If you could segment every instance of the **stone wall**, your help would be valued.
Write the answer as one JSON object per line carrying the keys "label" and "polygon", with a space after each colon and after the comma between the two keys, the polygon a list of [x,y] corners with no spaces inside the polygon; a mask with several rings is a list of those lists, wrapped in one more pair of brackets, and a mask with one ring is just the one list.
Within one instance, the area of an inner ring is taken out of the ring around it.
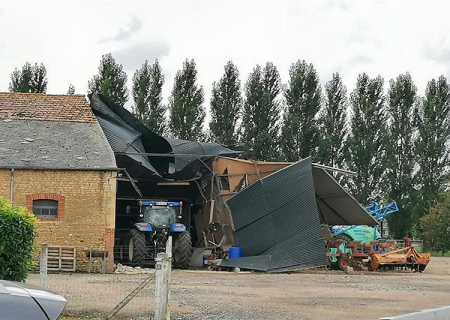
{"label": "stone wall", "polygon": [[[113,253],[115,220],[116,172],[90,171],[29,170],[14,170],[13,204],[25,206],[32,212],[33,200],[48,199],[58,201],[58,218],[52,218],[40,219],[37,229],[38,233],[37,244],[44,243],[60,246],[74,246],[77,251],[77,270],[84,271],[87,267],[87,260],[84,250],[107,250],[109,255],[106,267],[107,272],[113,272]],[[11,170],[0,169],[0,196],[10,199],[10,186]]]}

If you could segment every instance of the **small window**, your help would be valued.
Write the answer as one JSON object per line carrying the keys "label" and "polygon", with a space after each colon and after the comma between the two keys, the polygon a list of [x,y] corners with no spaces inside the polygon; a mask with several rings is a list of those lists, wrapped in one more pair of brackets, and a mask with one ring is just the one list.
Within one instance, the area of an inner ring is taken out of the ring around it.
{"label": "small window", "polygon": [[223,173],[224,174],[220,175],[220,186],[221,190],[230,190],[229,180],[228,173],[228,169],[226,168]]}
{"label": "small window", "polygon": [[36,217],[41,218],[57,218],[58,214],[58,201],[52,200],[34,200],[33,203],[33,212]]}

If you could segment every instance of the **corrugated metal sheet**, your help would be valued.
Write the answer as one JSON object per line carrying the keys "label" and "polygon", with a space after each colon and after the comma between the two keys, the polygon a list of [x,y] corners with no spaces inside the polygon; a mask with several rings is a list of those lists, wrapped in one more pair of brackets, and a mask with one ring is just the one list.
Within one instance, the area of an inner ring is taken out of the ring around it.
{"label": "corrugated metal sheet", "polygon": [[130,145],[140,136],[140,133],[128,126],[124,126],[105,118],[98,116],[97,119],[110,145],[114,152],[125,152]]}
{"label": "corrugated metal sheet", "polygon": [[217,143],[196,142],[178,139],[165,138],[170,144],[173,150],[174,154],[192,154],[192,157],[186,156],[175,157],[175,167],[177,172],[187,166],[189,163],[198,158],[199,155],[214,155],[235,154],[236,152],[229,149]]}
{"label": "corrugated metal sheet", "polygon": [[352,197],[345,189],[341,187],[337,181],[325,170],[313,167],[313,171],[314,184],[317,196],[317,201],[322,222],[331,225],[369,225],[371,226],[378,225],[378,222]]}
{"label": "corrugated metal sheet", "polygon": [[228,260],[224,261],[223,265],[273,272],[281,272],[326,265],[323,235],[321,229],[312,174],[311,160],[308,158],[282,169],[277,172],[259,180],[225,202],[231,213],[233,221],[236,241],[242,247],[245,258]]}
{"label": "corrugated metal sheet", "polygon": [[[216,143],[197,142],[175,139],[169,139],[158,135],[150,130],[141,123],[130,112],[99,94],[93,93],[90,97],[90,105],[102,127],[111,147],[116,154],[117,162],[124,165],[132,176],[138,177],[143,174],[145,178],[149,178],[146,169],[151,170],[151,177],[157,176],[159,182],[163,176],[169,180],[189,180],[201,177],[201,170],[204,166],[205,156],[218,155],[237,156],[236,152]],[[160,154],[155,156],[125,155],[119,153],[136,152]],[[161,154],[173,154],[176,156],[160,157]],[[140,164],[139,168],[133,168],[135,163]],[[133,144],[134,150],[130,149]]]}
{"label": "corrugated metal sheet", "polygon": [[101,100],[97,94],[93,94],[91,98],[90,103],[91,108],[100,113],[105,115],[114,121],[127,129],[131,131],[136,131],[129,125],[118,115],[114,112]]}

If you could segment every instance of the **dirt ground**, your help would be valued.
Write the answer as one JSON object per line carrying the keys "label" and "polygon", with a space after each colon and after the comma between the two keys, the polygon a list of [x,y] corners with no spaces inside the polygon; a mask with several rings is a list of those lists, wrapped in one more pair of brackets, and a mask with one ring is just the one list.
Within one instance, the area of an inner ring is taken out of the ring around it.
{"label": "dirt ground", "polygon": [[[243,272],[236,274],[229,272],[197,271],[174,271],[172,275],[171,296],[171,311],[173,319],[351,319],[372,319],[405,313],[426,308],[450,305],[450,258],[433,258],[424,273],[401,273],[397,271],[383,272],[358,272],[353,275],[347,275],[339,271],[331,271],[327,273],[324,269],[290,274],[268,274]],[[75,274],[73,275],[52,275],[49,279],[49,286],[54,290],[66,295],[69,301],[68,310],[76,311],[82,310],[89,315],[91,310],[97,312],[109,310],[138,284],[143,275],[91,275]],[[149,286],[127,307],[122,316],[127,312],[142,310],[141,314],[151,314],[153,301],[152,302],[153,287]],[[33,275],[29,281],[37,281],[37,275]],[[138,319],[149,319],[143,316]]]}

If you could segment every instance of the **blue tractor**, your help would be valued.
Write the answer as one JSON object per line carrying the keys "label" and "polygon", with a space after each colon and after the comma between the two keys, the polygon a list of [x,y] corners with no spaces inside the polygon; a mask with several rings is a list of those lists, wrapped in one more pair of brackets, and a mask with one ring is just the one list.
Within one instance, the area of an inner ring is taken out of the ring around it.
{"label": "blue tractor", "polygon": [[133,265],[142,266],[149,260],[155,260],[157,253],[165,251],[166,243],[170,236],[172,236],[173,246],[173,259],[174,267],[184,269],[188,268],[192,253],[192,247],[191,236],[189,230],[189,225],[190,217],[183,217],[182,202],[161,201],[149,200],[143,200],[139,202],[139,219],[134,224],[130,231],[128,239],[128,261]]}

